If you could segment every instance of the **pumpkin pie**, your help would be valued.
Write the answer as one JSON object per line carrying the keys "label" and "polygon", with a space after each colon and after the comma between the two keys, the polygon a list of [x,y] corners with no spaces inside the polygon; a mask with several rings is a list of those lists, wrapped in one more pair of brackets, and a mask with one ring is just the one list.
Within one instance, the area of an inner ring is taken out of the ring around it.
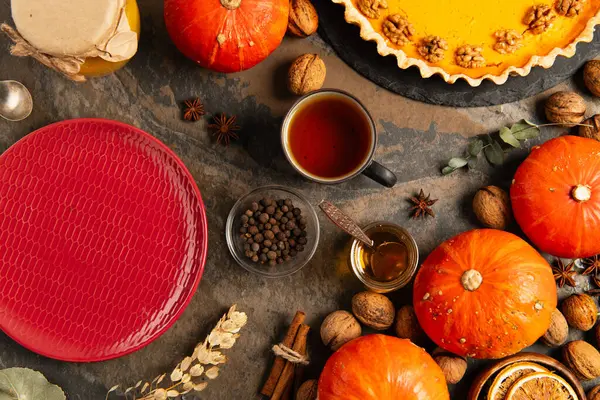
{"label": "pumpkin pie", "polygon": [[419,67],[422,77],[429,77],[435,74],[441,75],[447,82],[452,83],[459,79],[464,79],[473,86],[478,86],[485,78],[503,85],[511,74],[528,75],[534,66],[550,67],[558,56],[573,57],[578,42],[590,42],[593,38],[595,25],[600,23],[600,0],[331,0],[346,7],[345,14],[346,21],[360,26],[360,34],[363,39],[376,42],[378,51],[382,56],[393,55],[397,57],[399,67],[403,69],[413,66]]}

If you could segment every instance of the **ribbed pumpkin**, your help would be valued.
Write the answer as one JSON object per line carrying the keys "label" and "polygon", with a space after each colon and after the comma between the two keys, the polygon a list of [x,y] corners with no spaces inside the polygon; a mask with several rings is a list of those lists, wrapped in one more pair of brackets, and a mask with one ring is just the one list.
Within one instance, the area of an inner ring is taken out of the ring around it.
{"label": "ribbed pumpkin", "polygon": [[289,0],[165,0],[164,11],[166,26],[170,36],[176,46],[182,53],[202,66],[220,72],[236,72],[248,69],[262,61],[280,45],[288,26]]}
{"label": "ribbed pumpkin", "polygon": [[563,136],[548,141],[542,145],[532,149],[531,153],[517,170],[510,192],[512,206],[515,218],[523,231],[536,246],[543,251],[563,258],[576,258],[589,257],[600,253],[600,141],[574,136]]}
{"label": "ribbed pumpkin", "polygon": [[318,400],[424,400],[450,400],[445,378],[441,369],[428,353],[408,340],[379,334],[360,337],[344,345],[328,359],[318,383]]}
{"label": "ribbed pumpkin", "polygon": [[413,294],[414,309],[421,326],[430,338],[439,346],[455,354],[476,358],[499,358],[514,354],[533,343],[546,332],[557,304],[556,286],[550,266],[538,252],[522,239],[508,232],[490,229],[482,229],[465,232],[444,242],[429,255],[422,265],[415,280]]}

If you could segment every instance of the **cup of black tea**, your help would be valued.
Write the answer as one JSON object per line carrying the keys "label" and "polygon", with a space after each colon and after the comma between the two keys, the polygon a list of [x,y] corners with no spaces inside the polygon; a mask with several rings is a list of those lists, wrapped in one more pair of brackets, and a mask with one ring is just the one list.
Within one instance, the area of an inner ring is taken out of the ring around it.
{"label": "cup of black tea", "polygon": [[299,99],[292,107],[284,119],[281,132],[283,151],[291,165],[305,178],[324,184],[334,184],[344,182],[362,174],[387,187],[393,187],[397,180],[396,176],[388,169],[373,160],[377,139],[375,123],[367,110],[359,100],[344,91],[332,89],[326,89],[313,92]]}

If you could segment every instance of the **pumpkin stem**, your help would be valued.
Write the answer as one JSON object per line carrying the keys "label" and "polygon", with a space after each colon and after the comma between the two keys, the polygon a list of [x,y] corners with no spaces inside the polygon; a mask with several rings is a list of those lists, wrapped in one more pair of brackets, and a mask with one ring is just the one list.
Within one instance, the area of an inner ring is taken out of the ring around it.
{"label": "pumpkin stem", "polygon": [[472,269],[464,272],[461,278],[461,282],[464,289],[470,291],[474,291],[478,289],[481,285],[483,281],[483,277],[479,271]]}
{"label": "pumpkin stem", "polygon": [[222,6],[230,10],[234,10],[238,8],[240,5],[242,0],[220,0]]}
{"label": "pumpkin stem", "polygon": [[571,197],[575,200],[579,202],[584,202],[590,200],[592,192],[590,187],[591,186],[578,184],[579,185],[574,186],[571,191]]}

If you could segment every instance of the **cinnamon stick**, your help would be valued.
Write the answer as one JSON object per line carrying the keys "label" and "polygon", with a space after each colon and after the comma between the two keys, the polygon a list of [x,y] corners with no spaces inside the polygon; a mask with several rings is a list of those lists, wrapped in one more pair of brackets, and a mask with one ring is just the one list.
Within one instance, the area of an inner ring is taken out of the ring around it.
{"label": "cinnamon stick", "polygon": [[[294,394],[294,398],[300,387],[303,382],[305,366],[300,364],[295,366],[294,374],[291,386],[293,394]],[[306,357],[307,353],[307,341],[305,341],[303,346],[298,353]]]}
{"label": "cinnamon stick", "polygon": [[[281,400],[283,394],[288,385],[292,384],[294,370],[295,366],[293,363],[286,361],[284,368],[278,381],[272,396],[270,400]],[[310,329],[311,328],[307,325],[302,324],[300,327],[292,348],[293,351],[300,352],[303,348],[305,352],[306,350],[307,336]]]}
{"label": "cinnamon stick", "polygon": [[[276,357],[269,375],[260,393],[266,396],[271,397],[279,380],[286,362],[282,357]],[[283,345],[290,347],[293,345],[299,329],[305,319],[305,313],[301,311],[297,311],[282,342]]]}
{"label": "cinnamon stick", "polygon": [[[283,395],[281,396],[281,400],[291,400],[292,396],[293,384],[293,379],[292,379],[284,391]],[[293,375],[295,372],[294,370]]]}

